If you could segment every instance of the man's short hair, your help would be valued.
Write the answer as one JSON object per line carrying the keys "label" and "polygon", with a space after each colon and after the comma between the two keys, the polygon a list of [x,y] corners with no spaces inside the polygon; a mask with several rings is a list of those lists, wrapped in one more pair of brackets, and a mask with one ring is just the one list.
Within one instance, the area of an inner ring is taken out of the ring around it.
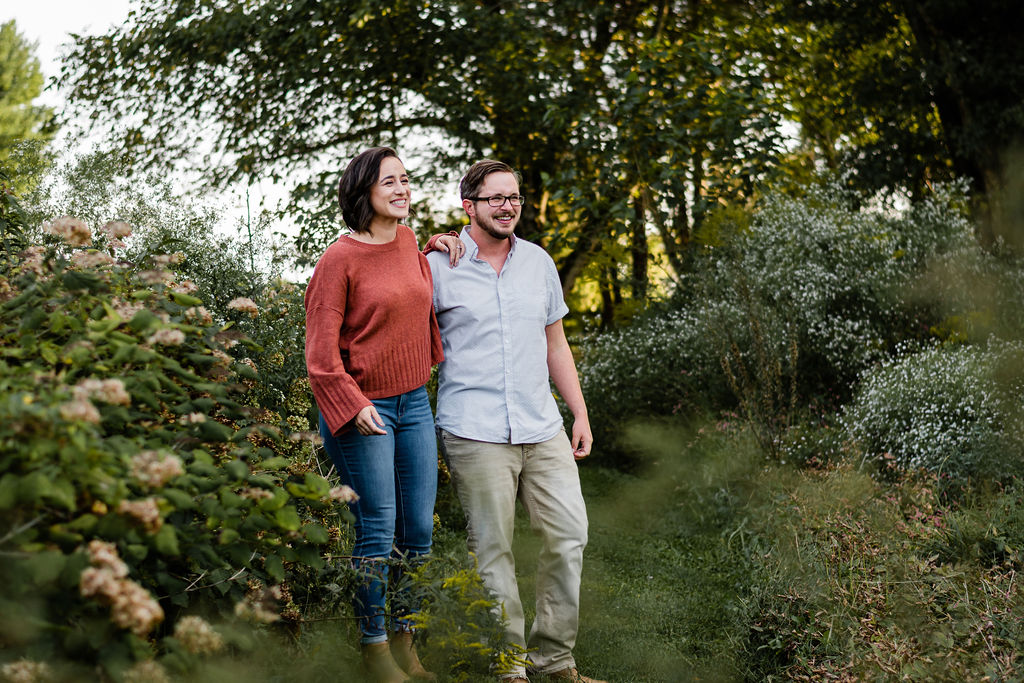
{"label": "man's short hair", "polygon": [[460,182],[460,198],[465,199],[477,196],[487,176],[496,172],[506,172],[514,174],[517,184],[522,184],[521,174],[506,163],[495,160],[486,159],[477,162],[472,166]]}

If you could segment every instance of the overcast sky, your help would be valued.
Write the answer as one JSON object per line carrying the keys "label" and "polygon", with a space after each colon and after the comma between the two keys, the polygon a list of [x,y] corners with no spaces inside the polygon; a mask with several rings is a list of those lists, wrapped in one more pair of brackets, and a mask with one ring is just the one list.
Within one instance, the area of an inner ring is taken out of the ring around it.
{"label": "overcast sky", "polygon": [[[94,34],[104,32],[111,26],[119,24],[124,21],[133,3],[128,0],[12,0],[0,13],[0,24],[14,18],[19,33],[29,41],[38,44],[35,53],[40,62],[43,73],[49,79],[58,75],[60,70],[60,46],[70,41],[69,33]],[[60,108],[64,105],[63,97],[52,89],[48,89],[40,99],[46,104]]]}

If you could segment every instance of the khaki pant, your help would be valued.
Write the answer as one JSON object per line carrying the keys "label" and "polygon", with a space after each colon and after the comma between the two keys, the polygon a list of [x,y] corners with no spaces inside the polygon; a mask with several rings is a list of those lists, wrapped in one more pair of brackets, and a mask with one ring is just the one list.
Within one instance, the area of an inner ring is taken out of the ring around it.
{"label": "khaki pant", "polygon": [[[576,465],[568,438],[563,430],[552,439],[541,443],[516,445],[488,443],[463,439],[441,430],[441,440],[456,491],[468,520],[468,542],[470,551],[476,555],[479,573],[485,585],[503,605],[508,619],[508,639],[533,651],[529,655],[531,668],[540,674],[575,666],[572,653],[578,631],[580,586],[583,550],[587,542],[587,518]],[[536,578],[536,615],[528,639],[524,640],[525,620],[515,573],[515,562],[512,552],[515,501],[519,499],[529,516],[531,526],[540,536],[542,543]]]}

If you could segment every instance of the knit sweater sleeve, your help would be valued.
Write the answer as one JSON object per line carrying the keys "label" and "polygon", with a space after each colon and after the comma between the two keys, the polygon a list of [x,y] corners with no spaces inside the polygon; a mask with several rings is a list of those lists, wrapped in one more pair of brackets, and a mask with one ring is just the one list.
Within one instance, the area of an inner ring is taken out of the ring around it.
{"label": "knit sweater sleeve", "polygon": [[346,310],[347,277],[336,253],[328,250],[314,271],[305,294],[306,318],[306,335],[305,358],[312,391],[318,407],[332,434],[336,434],[357,415],[362,408],[371,404],[347,370],[339,352],[339,340]]}

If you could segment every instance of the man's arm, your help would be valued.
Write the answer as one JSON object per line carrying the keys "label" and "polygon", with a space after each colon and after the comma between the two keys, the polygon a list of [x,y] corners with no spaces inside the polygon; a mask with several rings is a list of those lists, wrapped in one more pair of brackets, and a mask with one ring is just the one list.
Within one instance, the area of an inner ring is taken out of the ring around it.
{"label": "man's arm", "polygon": [[561,320],[546,326],[547,350],[547,362],[548,370],[558,392],[574,416],[571,441],[574,457],[579,460],[590,454],[593,440],[588,414],[571,350],[565,336]]}

